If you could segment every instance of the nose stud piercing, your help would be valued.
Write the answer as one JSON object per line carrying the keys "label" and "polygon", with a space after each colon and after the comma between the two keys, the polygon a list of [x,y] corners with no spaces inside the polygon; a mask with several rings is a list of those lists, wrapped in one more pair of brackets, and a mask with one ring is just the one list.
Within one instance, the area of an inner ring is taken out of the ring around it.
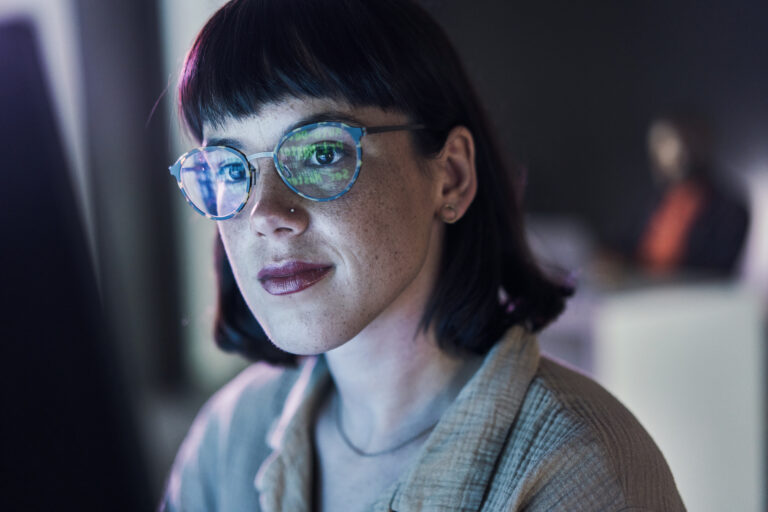
{"label": "nose stud piercing", "polygon": [[447,204],[442,207],[442,220],[448,224],[452,224],[458,220],[458,213],[453,205]]}
{"label": "nose stud piercing", "polygon": [[290,208],[290,213],[294,213],[295,211],[295,209],[294,208]]}

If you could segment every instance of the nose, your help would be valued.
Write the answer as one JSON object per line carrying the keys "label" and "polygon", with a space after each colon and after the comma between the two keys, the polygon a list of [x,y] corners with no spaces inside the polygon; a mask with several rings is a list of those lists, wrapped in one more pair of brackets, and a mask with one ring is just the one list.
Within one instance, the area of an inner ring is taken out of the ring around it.
{"label": "nose", "polygon": [[277,238],[297,236],[304,232],[308,226],[309,218],[307,211],[301,202],[306,201],[290,190],[281,179],[271,160],[259,159],[259,162],[252,162],[257,172],[248,206],[250,230],[259,237],[273,237]]}

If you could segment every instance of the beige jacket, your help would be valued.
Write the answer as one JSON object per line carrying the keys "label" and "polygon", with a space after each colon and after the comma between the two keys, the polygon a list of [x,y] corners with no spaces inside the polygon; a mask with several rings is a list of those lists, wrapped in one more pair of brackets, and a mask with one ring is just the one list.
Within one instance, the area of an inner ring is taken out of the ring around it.
{"label": "beige jacket", "polygon": [[[370,508],[374,511],[548,511],[552,510],[575,511],[685,511],[668,466],[656,445],[633,416],[617,400],[592,380],[540,355],[537,339],[521,327],[513,327],[486,357],[485,362],[466,385],[429,436],[414,461],[401,476]],[[312,510],[312,420],[314,408],[328,387],[330,377],[323,357],[308,359],[298,370],[279,370],[261,364],[251,366],[210,399],[199,414],[179,452],[168,482],[161,511],[272,511],[299,512]]]}

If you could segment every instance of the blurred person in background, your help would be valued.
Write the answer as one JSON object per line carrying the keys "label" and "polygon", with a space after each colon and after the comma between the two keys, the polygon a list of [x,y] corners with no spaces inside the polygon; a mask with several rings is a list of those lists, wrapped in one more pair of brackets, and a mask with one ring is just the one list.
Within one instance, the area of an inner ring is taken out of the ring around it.
{"label": "blurred person in background", "polygon": [[257,361],[221,390],[202,408],[175,460],[161,508],[168,511],[437,510],[685,510],[668,466],[649,434],[619,402],[590,379],[540,355],[536,334],[561,313],[572,288],[543,274],[525,240],[517,182],[507,177],[491,129],[454,50],[440,27],[413,1],[363,2],[356,0],[233,0],[220,9],[203,28],[188,55],[178,85],[182,121],[200,146],[182,155],[170,170],[193,209],[217,223],[220,291],[216,342]]}
{"label": "blurred person in background", "polygon": [[712,132],[708,124],[701,116],[689,113],[671,113],[656,118],[650,125],[647,138],[648,156],[656,193],[646,201],[646,207],[640,210],[624,212],[625,219],[619,231],[608,244],[608,252],[600,259],[614,268],[636,269],[652,277],[672,277],[680,273],[707,276],[731,276],[736,271],[749,223],[749,213],[745,202],[730,183],[726,183],[717,173],[712,157],[713,141]]}

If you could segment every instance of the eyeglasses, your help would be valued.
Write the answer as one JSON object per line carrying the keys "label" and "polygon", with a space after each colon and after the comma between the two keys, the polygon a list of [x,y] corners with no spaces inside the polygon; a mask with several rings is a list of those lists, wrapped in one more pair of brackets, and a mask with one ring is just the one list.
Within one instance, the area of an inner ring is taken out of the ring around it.
{"label": "eyeglasses", "polygon": [[254,167],[251,161],[262,158],[272,158],[277,172],[286,186],[301,197],[315,201],[329,201],[340,197],[350,190],[360,172],[362,161],[361,139],[364,135],[396,131],[425,129],[424,125],[411,125],[364,127],[351,126],[340,122],[320,122],[295,128],[280,138],[273,152],[262,152],[246,156],[242,152],[228,146],[209,146],[196,148],[182,155],[168,170],[175,177],[185,198],[198,213],[214,220],[225,220],[237,214],[247,202],[250,192],[259,176],[258,166]]}

